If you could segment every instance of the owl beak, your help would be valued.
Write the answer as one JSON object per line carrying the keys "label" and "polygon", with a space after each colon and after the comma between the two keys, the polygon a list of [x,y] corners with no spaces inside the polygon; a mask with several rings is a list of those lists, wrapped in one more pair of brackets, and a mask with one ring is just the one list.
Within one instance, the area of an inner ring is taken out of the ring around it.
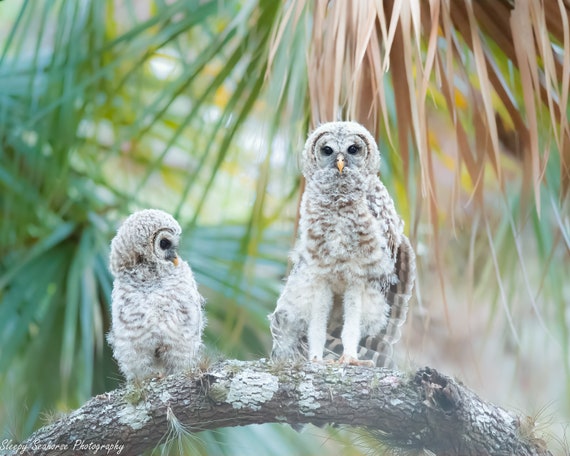
{"label": "owl beak", "polygon": [[180,260],[175,250],[173,249],[167,251],[166,259],[170,261],[175,265],[173,266],[178,266],[180,261]]}
{"label": "owl beak", "polygon": [[336,162],[337,168],[338,168],[340,173],[342,174],[343,169],[345,165],[344,158],[341,154],[337,158],[337,164]]}

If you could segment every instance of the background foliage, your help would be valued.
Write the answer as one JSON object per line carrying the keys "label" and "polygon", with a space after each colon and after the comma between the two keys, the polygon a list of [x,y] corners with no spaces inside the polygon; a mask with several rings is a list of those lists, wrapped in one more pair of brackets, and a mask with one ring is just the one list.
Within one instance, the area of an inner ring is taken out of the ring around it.
{"label": "background foliage", "polygon": [[[0,3],[0,422],[3,436],[20,440],[55,414],[77,407],[93,395],[116,387],[122,382],[106,344],[112,281],[107,266],[108,244],[121,220],[132,210],[155,206],[174,213],[184,227],[183,257],[189,261],[208,300],[206,345],[223,356],[250,359],[266,356],[270,345],[266,315],[272,310],[287,268],[287,253],[292,244],[301,182],[296,159],[308,129],[321,121],[342,118],[358,119],[376,133],[383,153],[382,177],[394,197],[418,252],[419,282],[399,354],[403,368],[426,363],[457,376],[488,398],[548,424],[540,428],[555,436],[569,415],[570,381],[568,326],[570,227],[567,198],[570,170],[568,107],[570,36],[567,7],[562,1],[528,2],[500,1],[458,2],[452,11],[449,2],[353,2],[246,0],[209,1],[113,0],[99,1],[13,0]],[[201,434],[181,444],[212,454],[279,454],[366,453],[371,441],[340,430],[308,430],[301,435],[281,426],[256,426]]]}

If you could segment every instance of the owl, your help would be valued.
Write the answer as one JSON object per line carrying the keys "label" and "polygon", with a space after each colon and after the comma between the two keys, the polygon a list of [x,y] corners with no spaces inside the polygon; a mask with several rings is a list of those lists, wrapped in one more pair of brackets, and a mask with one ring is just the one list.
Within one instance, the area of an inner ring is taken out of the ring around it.
{"label": "owl", "polygon": [[177,252],[182,228],[171,215],[160,210],[149,209],[133,213],[124,222],[111,242],[110,269],[114,277],[112,296],[112,326],[108,339],[121,371],[129,382],[181,372],[191,367],[199,354],[203,329],[206,321],[203,311],[204,300],[198,291],[196,283],[189,265],[179,257]]}
{"label": "owl", "polygon": [[403,223],[395,209],[393,201],[378,176],[380,155],[373,136],[360,124],[352,122],[332,122],[321,125],[307,139],[302,157],[306,186],[301,201],[298,238],[291,256],[292,268],[274,311],[269,317],[273,340],[272,359],[309,359],[315,361],[334,359],[341,363],[386,366],[391,362],[392,345],[400,338],[400,327],[405,320],[415,278],[415,254],[408,239],[403,232]]}

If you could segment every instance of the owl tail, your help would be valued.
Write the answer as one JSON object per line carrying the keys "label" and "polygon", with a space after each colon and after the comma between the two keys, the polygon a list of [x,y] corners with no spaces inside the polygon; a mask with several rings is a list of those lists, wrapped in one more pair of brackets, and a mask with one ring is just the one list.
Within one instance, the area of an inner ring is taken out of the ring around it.
{"label": "owl tail", "polygon": [[[408,238],[402,235],[402,241],[397,250],[395,268],[397,280],[387,288],[385,299],[389,308],[387,325],[379,334],[362,338],[359,343],[358,360],[372,360],[377,367],[393,367],[393,346],[401,337],[401,327],[405,322],[408,310],[408,304],[411,297],[416,276],[415,255]],[[336,359],[344,353],[341,338],[342,327],[335,327],[328,332],[325,347],[325,359]]]}

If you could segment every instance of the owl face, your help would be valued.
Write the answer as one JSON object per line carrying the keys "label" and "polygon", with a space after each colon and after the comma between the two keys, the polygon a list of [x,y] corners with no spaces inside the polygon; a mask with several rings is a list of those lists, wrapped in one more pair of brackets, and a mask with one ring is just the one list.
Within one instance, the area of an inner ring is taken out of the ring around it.
{"label": "owl face", "polygon": [[339,176],[345,173],[355,171],[377,174],[380,159],[378,150],[374,139],[366,129],[359,124],[352,122],[330,122],[322,125],[313,132],[307,140],[303,154],[304,164],[303,170],[305,177],[309,178],[319,170],[336,170]]}
{"label": "owl face", "polygon": [[319,137],[313,147],[313,152],[315,156],[317,167],[321,169],[326,169],[330,168],[335,169],[340,173],[348,169],[355,169],[362,168],[365,163],[366,153],[366,144],[361,137],[355,134],[350,134],[346,136],[340,136],[330,133],[325,133]]}
{"label": "owl face", "polygon": [[136,212],[127,218],[117,233],[111,244],[110,267],[115,276],[121,271],[132,269],[141,264],[168,266],[177,266],[179,262],[177,251],[181,232],[181,228],[174,218],[164,211],[149,209]]}

